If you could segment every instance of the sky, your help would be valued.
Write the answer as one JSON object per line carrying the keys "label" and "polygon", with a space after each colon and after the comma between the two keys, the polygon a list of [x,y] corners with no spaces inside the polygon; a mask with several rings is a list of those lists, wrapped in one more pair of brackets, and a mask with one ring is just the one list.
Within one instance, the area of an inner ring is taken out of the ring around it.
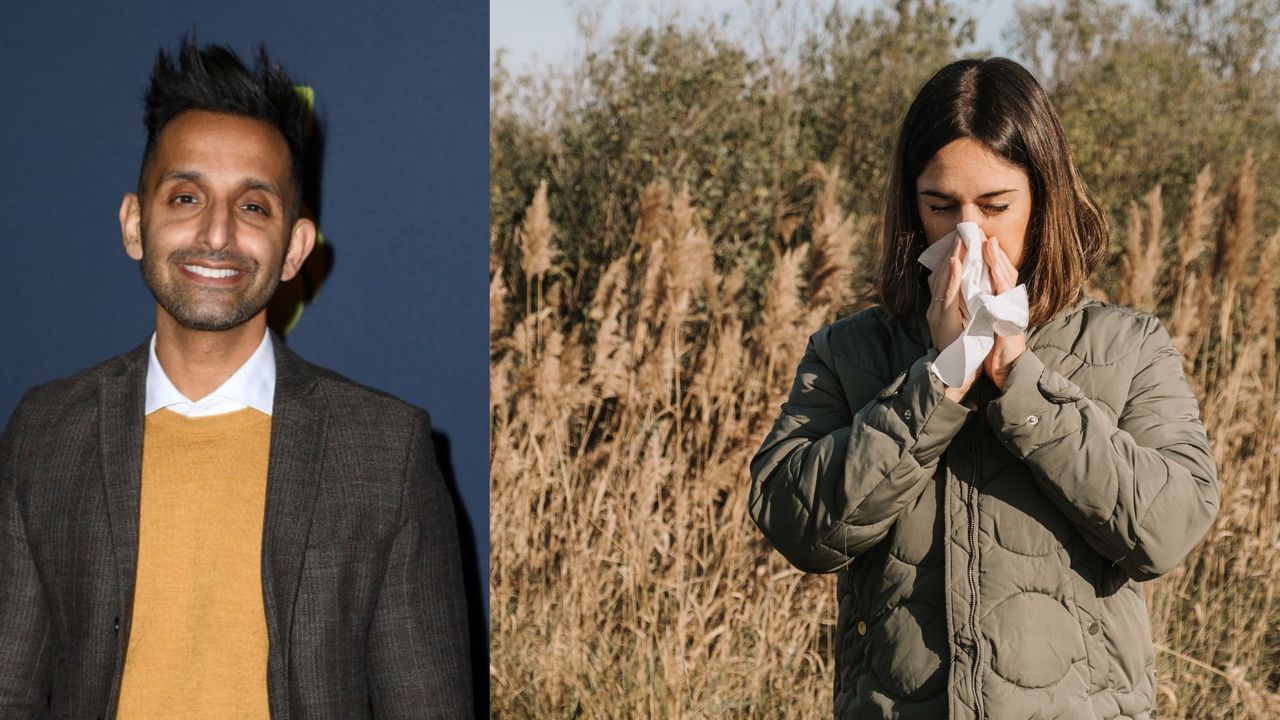
{"label": "sky", "polygon": [[[599,30],[606,37],[625,20],[644,24],[656,16],[665,16],[675,9],[689,18],[717,18],[728,12],[738,24],[749,21],[751,3],[744,0],[611,0],[591,3],[579,0],[490,0],[490,57],[491,63],[500,49],[505,51],[504,65],[515,73],[570,63],[581,46],[575,20],[584,9],[599,13]],[[1000,54],[1008,51],[1000,33],[1014,18],[1014,0],[975,0],[968,4],[973,15],[979,18],[975,47],[990,49]],[[873,0],[841,0],[841,4],[851,10],[873,6]],[[784,4],[802,5],[794,0],[780,0]]]}

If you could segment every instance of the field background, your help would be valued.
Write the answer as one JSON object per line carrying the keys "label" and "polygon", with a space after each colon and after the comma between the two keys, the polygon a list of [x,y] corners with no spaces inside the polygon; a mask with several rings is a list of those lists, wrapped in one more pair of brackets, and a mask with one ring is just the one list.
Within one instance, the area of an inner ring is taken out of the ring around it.
{"label": "field background", "polygon": [[[507,68],[499,54],[491,69],[491,703],[494,717],[807,718],[829,716],[833,674],[830,642],[836,618],[834,577],[800,574],[769,548],[746,516],[747,464],[778,412],[809,333],[865,305],[876,210],[896,128],[918,85],[974,40],[975,10],[955,3],[906,0],[868,10],[746,2],[738,22],[658,13],[603,37],[584,18],[582,51],[570,64],[529,72]],[[1161,718],[1280,718],[1280,378],[1276,272],[1280,256],[1280,1],[1163,0],[1141,5],[1071,0],[1021,4],[1004,35],[1013,57],[1034,71],[1052,95],[1086,181],[1107,210],[1113,240],[1107,260],[1091,280],[1090,295],[1158,313],[1181,350],[1218,463],[1223,505],[1213,530],[1181,567],[1149,585]]]}

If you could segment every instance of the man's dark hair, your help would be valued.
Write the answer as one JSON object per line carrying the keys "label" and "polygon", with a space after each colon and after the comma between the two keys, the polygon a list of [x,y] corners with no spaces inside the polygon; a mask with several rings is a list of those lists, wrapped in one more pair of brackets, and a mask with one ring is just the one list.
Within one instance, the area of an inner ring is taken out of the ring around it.
{"label": "man's dark hair", "polygon": [[142,175],[153,156],[160,133],[169,122],[183,112],[197,110],[256,119],[268,123],[282,134],[291,153],[293,198],[290,203],[292,215],[296,217],[302,196],[303,160],[309,110],[294,88],[294,83],[282,67],[271,62],[264,47],[258,46],[255,69],[250,71],[233,50],[223,44],[198,47],[193,33],[184,36],[175,57],[162,48],[158,53],[144,97],[144,121],[148,134],[138,183],[141,192]]}

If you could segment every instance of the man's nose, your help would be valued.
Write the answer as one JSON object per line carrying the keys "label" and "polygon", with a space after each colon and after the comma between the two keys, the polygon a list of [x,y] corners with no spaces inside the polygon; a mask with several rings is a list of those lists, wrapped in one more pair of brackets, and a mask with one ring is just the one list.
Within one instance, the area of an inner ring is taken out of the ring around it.
{"label": "man's nose", "polygon": [[200,240],[212,250],[220,250],[235,243],[235,233],[233,208],[220,203],[213,203],[205,214],[205,221]]}

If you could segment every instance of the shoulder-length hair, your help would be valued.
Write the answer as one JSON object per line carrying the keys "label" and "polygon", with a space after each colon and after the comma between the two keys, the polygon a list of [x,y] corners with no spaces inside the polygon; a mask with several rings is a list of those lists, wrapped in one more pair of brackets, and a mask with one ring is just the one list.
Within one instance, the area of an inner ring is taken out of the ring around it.
{"label": "shoulder-length hair", "polygon": [[1033,198],[1019,282],[1027,285],[1031,325],[1039,325],[1078,299],[1085,283],[1107,248],[1108,236],[1104,215],[1080,178],[1059,120],[1042,87],[1023,66],[1002,57],[982,60],[959,60],[940,69],[919,91],[906,114],[896,144],[883,200],[878,270],[873,290],[878,301],[897,319],[909,318],[929,292],[924,267],[916,261],[927,245],[917,207],[916,182],[928,162],[942,148],[956,139],[971,138],[1028,174]]}

